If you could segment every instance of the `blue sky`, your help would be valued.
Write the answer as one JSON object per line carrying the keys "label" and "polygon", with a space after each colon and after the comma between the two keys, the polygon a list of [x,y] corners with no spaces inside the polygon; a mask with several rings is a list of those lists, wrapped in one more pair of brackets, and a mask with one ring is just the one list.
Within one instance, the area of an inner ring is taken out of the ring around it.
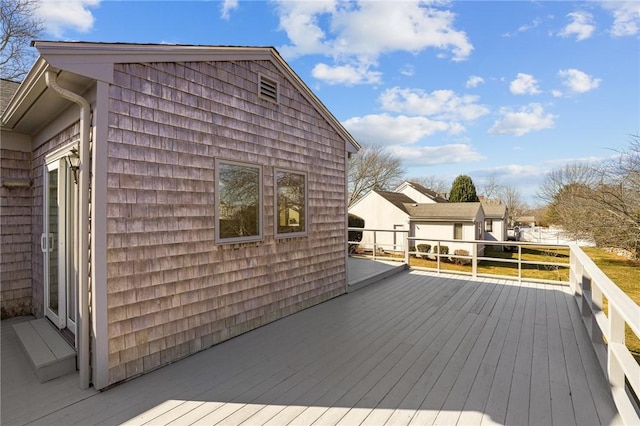
{"label": "blue sky", "polygon": [[547,171],[573,161],[602,161],[627,145],[631,136],[640,134],[640,1],[406,1],[152,1],[44,0],[38,14],[46,24],[45,40],[261,46],[274,46],[298,74],[362,145],[385,145],[402,159],[408,178],[434,176],[449,183],[460,174],[471,175],[479,191],[490,175],[500,184],[515,186],[526,201],[535,205],[537,188]]}

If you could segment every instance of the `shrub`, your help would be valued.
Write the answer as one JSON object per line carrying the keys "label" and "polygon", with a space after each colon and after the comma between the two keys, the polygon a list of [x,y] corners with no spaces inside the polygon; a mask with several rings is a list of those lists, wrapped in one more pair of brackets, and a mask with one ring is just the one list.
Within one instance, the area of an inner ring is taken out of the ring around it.
{"label": "shrub", "polygon": [[417,246],[417,251],[421,252],[422,253],[428,253],[431,248],[431,245],[429,244],[420,244],[418,245]]}
{"label": "shrub", "polygon": [[409,246],[409,252],[413,254],[409,255],[414,258],[416,257],[416,254],[413,252],[416,252],[416,247],[414,246]]}
{"label": "shrub", "polygon": [[437,246],[433,246],[433,253],[448,254],[449,252],[449,247],[443,245],[439,246],[439,252],[438,250],[438,246],[436,245]]}
{"label": "shrub", "polygon": [[[445,255],[449,253],[449,247],[447,246],[442,245],[438,247],[437,245],[433,246],[432,253],[437,254]],[[450,259],[447,257],[441,257],[439,258],[443,261],[447,261]],[[437,259],[437,256],[434,256],[434,259]]]}
{"label": "shrub", "polygon": [[[456,264],[461,265],[468,265],[472,263],[472,259],[462,258],[453,258],[453,262]],[[470,253],[466,250],[460,249],[454,251],[454,255],[464,256],[468,256],[469,254]]]}
{"label": "shrub", "polygon": [[[364,219],[360,217],[350,213],[348,215],[348,227],[364,228],[365,224]],[[362,239],[363,233],[358,231],[348,231],[348,240],[351,242],[360,242]],[[358,247],[358,245],[350,242],[349,247],[349,253],[354,253]]]}

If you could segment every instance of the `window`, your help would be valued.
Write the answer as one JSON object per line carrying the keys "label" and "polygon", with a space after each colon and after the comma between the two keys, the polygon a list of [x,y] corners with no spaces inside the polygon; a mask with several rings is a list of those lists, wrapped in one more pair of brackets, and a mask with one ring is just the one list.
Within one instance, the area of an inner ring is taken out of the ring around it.
{"label": "window", "polygon": [[276,169],[275,174],[276,190],[275,190],[277,218],[276,219],[276,236],[281,237],[285,237],[301,235],[306,235],[307,231],[307,195],[306,174]]}
{"label": "window", "polygon": [[492,219],[485,219],[485,231],[488,232],[493,232],[493,223]]}
{"label": "window", "polygon": [[260,166],[216,160],[216,178],[217,186],[215,194],[215,199],[217,215],[216,232],[216,240],[218,244],[261,240],[263,235],[262,228],[262,170]]}
{"label": "window", "polygon": [[463,231],[463,227],[462,223],[454,223],[454,239],[458,240],[462,240]]}

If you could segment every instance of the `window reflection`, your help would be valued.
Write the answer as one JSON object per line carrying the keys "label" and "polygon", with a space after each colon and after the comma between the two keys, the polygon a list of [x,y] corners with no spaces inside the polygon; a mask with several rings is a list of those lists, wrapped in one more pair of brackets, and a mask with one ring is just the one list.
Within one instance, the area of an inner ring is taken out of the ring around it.
{"label": "window reflection", "polygon": [[218,213],[219,239],[229,239],[261,236],[260,203],[260,169],[254,166],[226,163],[218,163],[218,189],[219,193]]}
{"label": "window reflection", "polygon": [[306,232],[306,176],[303,174],[284,171],[276,171],[276,176],[277,210],[278,214],[277,221],[277,234],[303,233]]}

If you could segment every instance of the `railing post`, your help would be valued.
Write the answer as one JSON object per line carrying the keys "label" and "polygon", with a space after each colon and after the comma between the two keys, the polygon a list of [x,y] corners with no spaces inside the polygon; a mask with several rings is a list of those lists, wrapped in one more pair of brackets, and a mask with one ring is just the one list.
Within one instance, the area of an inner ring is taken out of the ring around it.
{"label": "railing post", "polygon": [[374,262],[376,260],[377,246],[377,235],[376,230],[373,230],[373,258]]}
{"label": "railing post", "polygon": [[405,255],[404,253],[405,260],[405,264],[408,265],[409,265],[409,233],[408,231],[403,234],[405,234],[404,241],[404,249]]}
{"label": "railing post", "polygon": [[522,247],[519,243],[517,246],[518,248],[518,278],[519,282],[522,282]]}
{"label": "railing post", "polygon": [[472,277],[475,278],[477,277],[478,255],[478,243],[474,242],[472,246]]}
{"label": "railing post", "polygon": [[437,241],[437,248],[438,248],[436,256],[437,262],[437,272],[440,273],[440,268],[441,250],[440,241]]}
{"label": "railing post", "polygon": [[613,352],[613,348],[615,344],[625,344],[625,323],[616,306],[609,304],[608,308],[609,318],[609,341],[607,359],[607,372],[610,384],[615,388],[619,388],[624,389],[625,385],[625,378],[623,369],[619,361]]}

